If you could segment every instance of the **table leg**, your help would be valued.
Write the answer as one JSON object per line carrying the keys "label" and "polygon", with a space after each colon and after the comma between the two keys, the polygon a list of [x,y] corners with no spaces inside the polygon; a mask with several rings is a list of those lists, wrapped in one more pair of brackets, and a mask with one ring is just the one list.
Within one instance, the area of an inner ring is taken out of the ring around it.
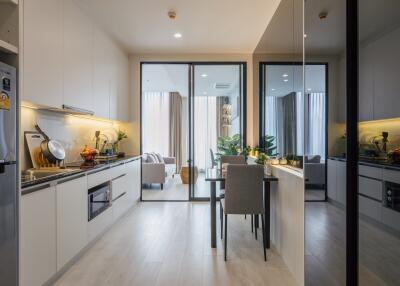
{"label": "table leg", "polygon": [[213,181],[209,183],[211,183],[210,196],[210,206],[211,230],[211,246],[212,248],[216,248],[217,244],[216,246],[216,183],[217,182]]}
{"label": "table leg", "polygon": [[266,241],[266,245],[269,250],[270,246],[270,182],[266,181],[264,183],[264,198],[265,218],[265,230],[266,234],[265,237]]}

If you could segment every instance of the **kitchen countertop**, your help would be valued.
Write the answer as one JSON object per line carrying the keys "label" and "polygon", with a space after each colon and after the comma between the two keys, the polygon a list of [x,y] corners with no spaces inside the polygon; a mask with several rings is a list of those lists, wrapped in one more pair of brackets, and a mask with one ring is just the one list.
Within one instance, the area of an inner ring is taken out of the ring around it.
{"label": "kitchen countertop", "polygon": [[21,189],[23,189],[46,183],[69,177],[74,176],[78,174],[87,173],[89,174],[94,171],[99,171],[105,169],[111,168],[116,165],[123,163],[132,161],[140,159],[141,155],[127,155],[121,158],[117,158],[107,161],[103,161],[93,166],[82,168],[80,168],[82,162],[66,164],[66,168],[71,170],[71,171],[47,176],[39,178],[29,178],[25,179],[21,175]]}
{"label": "kitchen countertop", "polygon": [[[380,168],[384,169],[400,171],[400,164],[394,164],[390,162],[385,161],[379,162],[375,162],[363,159],[360,159],[359,162],[360,165],[362,165]],[[346,162],[346,158],[338,156],[330,156],[332,157],[328,157],[328,159]]]}

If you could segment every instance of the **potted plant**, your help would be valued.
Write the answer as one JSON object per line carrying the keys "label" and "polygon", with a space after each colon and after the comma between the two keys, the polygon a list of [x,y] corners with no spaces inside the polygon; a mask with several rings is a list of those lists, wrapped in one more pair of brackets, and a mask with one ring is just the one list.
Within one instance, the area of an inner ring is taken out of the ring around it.
{"label": "potted plant", "polygon": [[297,160],[297,156],[293,154],[290,153],[286,155],[286,159],[288,163],[288,164],[293,166],[295,161]]}
{"label": "potted plant", "polygon": [[117,139],[112,145],[113,153],[118,155],[119,156],[123,157],[125,155],[124,153],[119,151],[119,145],[122,140],[128,138],[127,134],[124,132],[120,130],[118,130],[117,133]]}
{"label": "potted plant", "polygon": [[279,155],[276,152],[277,147],[274,143],[275,139],[275,137],[270,135],[264,135],[262,139],[263,142],[261,150],[264,153],[268,156],[271,157]]}
{"label": "potted plant", "polygon": [[264,153],[260,152],[257,157],[255,161],[256,164],[265,165],[265,163],[268,159],[268,156]]}

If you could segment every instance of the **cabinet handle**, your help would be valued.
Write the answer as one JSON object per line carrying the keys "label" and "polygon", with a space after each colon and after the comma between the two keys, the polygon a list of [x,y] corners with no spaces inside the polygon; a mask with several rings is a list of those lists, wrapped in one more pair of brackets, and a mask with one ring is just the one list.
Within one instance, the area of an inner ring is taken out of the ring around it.
{"label": "cabinet handle", "polygon": [[123,192],[123,193],[118,196],[118,197],[111,201],[114,202],[123,196],[126,195],[126,192]]}
{"label": "cabinet handle", "polygon": [[112,179],[112,181],[119,179],[127,175],[125,174],[123,174],[117,177]]}
{"label": "cabinet handle", "polygon": [[66,182],[81,178],[85,176],[84,172],[83,174],[80,174],[76,176],[70,177],[63,179],[59,180],[58,183],[59,184],[66,183]]}
{"label": "cabinet handle", "polygon": [[22,190],[21,195],[24,195],[32,193],[38,191],[52,187],[50,183],[47,184],[43,184],[45,185],[36,186],[25,190]]}

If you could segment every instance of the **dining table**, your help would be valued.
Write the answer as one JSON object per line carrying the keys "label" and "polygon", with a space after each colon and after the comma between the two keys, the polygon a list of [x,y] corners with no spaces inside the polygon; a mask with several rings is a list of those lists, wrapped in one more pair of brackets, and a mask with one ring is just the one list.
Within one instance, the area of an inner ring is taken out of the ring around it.
{"label": "dining table", "polygon": [[[211,247],[216,249],[217,243],[217,233],[216,208],[217,199],[216,190],[216,186],[217,182],[224,183],[226,179],[226,173],[219,168],[215,168],[211,169],[206,169],[205,180],[210,183],[210,215],[211,219],[210,223],[211,231]],[[266,244],[267,248],[270,248],[270,215],[271,211],[270,206],[271,186],[271,182],[275,182],[279,179],[271,175],[264,174],[263,182],[264,182],[263,194],[264,206],[265,229],[266,235],[265,234]],[[258,219],[256,219],[256,228],[257,224]],[[258,216],[255,217],[258,218]]]}

